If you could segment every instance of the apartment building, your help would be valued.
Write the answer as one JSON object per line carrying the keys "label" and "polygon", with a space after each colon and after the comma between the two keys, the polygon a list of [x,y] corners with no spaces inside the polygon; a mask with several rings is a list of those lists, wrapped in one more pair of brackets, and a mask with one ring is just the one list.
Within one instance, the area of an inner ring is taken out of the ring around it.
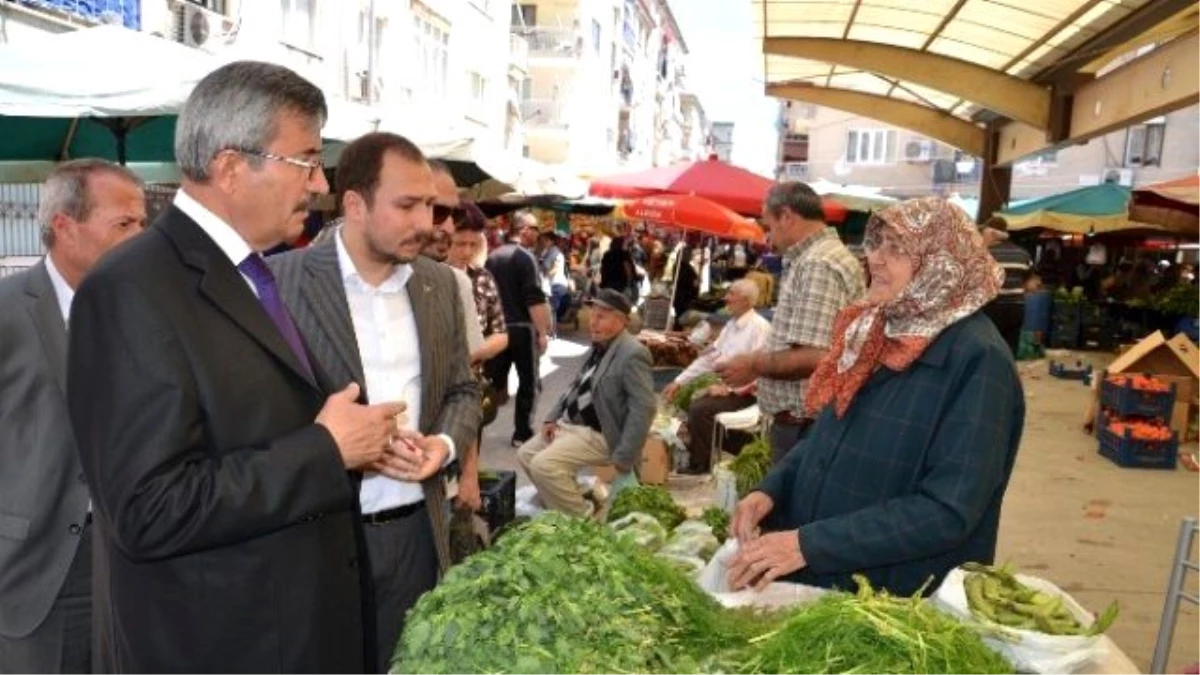
{"label": "apartment building", "polygon": [[[882,188],[884,194],[900,197],[940,194],[978,198],[981,163],[973,157],[917,133],[844,112],[800,102],[784,102],[781,113],[781,159],[778,175],[803,181],[823,179],[839,183]],[[1106,181],[1133,187],[1194,173],[1200,163],[1200,108],[1193,106],[1093,139],[1085,144],[1043,153],[1013,165],[1012,200],[1034,198]]]}
{"label": "apartment building", "polygon": [[593,175],[670,163],[699,153],[697,139],[704,117],[698,101],[687,93],[682,61],[688,50],[667,0],[537,0],[512,5],[511,31],[528,42],[528,76],[520,86],[520,103],[527,157],[549,164],[564,165],[581,174]]}
{"label": "apartment building", "polygon": [[727,162],[731,162],[734,141],[734,132],[735,122],[730,122],[721,121],[712,123],[710,142],[714,153],[720,161]]}

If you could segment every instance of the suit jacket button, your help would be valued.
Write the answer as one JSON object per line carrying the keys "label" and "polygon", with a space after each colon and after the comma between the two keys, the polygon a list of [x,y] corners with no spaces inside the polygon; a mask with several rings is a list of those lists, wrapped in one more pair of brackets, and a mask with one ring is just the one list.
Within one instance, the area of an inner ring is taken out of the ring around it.
{"label": "suit jacket button", "polygon": [[69,533],[73,535],[79,535],[82,530],[81,525],[73,523],[68,528]]}
{"label": "suit jacket button", "polygon": [[78,481],[82,483],[86,483],[85,473],[80,472],[77,477]]}

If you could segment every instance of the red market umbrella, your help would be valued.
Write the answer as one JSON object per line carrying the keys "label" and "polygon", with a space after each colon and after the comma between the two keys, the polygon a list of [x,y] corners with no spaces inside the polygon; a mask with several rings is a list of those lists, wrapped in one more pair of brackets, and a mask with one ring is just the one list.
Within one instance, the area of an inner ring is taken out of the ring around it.
{"label": "red market umbrella", "polygon": [[1134,190],[1128,208],[1130,220],[1162,226],[1170,233],[1192,240],[1200,238],[1200,176],[1194,174],[1177,179],[1139,187]]}
{"label": "red market umbrella", "polygon": [[618,207],[616,215],[631,220],[642,220],[658,224],[694,230],[725,239],[744,240],[759,243],[765,242],[765,233],[756,223],[713,201],[699,196],[679,194],[661,194],[634,199],[623,203]]}
{"label": "red market umbrella", "polygon": [[[736,166],[718,160],[714,155],[705,160],[683,162],[633,173],[611,176],[593,181],[588,191],[592,196],[623,199],[632,199],[662,194],[692,195],[711,200],[740,214],[755,217],[761,216],[763,202],[774,181]],[[827,222],[839,222],[845,218],[847,209],[827,199],[823,200]]]}

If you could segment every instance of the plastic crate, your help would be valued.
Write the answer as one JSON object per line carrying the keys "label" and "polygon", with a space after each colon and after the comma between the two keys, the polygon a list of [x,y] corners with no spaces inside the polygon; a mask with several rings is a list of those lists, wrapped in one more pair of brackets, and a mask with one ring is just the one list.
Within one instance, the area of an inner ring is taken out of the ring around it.
{"label": "plastic crate", "polygon": [[481,497],[481,517],[487,522],[490,532],[494,533],[515,518],[515,498],[517,477],[515,471],[481,471],[479,480]]}
{"label": "plastic crate", "polygon": [[1050,361],[1048,365],[1049,374],[1053,377],[1060,379],[1086,381],[1094,368],[1090,364],[1085,367],[1079,360],[1074,364],[1076,368],[1068,368],[1065,363]]}
{"label": "plastic crate", "polygon": [[1101,386],[1101,403],[1104,408],[1121,417],[1141,417],[1158,418],[1167,420],[1171,419],[1176,398],[1176,386],[1172,382],[1168,392],[1157,392],[1137,390],[1128,381],[1124,386],[1114,384],[1105,377]]}
{"label": "plastic crate", "polygon": [[1172,470],[1176,468],[1179,443],[1178,434],[1173,431],[1170,440],[1160,441],[1146,441],[1133,438],[1128,430],[1123,438],[1110,430],[1107,424],[1099,425],[1099,453],[1123,468],[1152,468]]}

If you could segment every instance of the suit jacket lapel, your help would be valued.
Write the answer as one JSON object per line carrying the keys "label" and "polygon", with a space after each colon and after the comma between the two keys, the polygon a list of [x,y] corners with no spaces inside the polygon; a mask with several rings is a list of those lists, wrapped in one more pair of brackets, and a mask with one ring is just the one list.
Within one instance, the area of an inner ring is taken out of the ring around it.
{"label": "suit jacket lapel", "polygon": [[217,308],[285,365],[313,387],[320,388],[306,368],[302,366],[276,326],[236,268],[234,264],[207,234],[189,217],[172,205],[167,216],[160,221],[162,230],[173,242],[185,263],[200,274],[199,291]]}
{"label": "suit jacket lapel", "polygon": [[62,318],[59,302],[43,260],[35,266],[27,278],[25,292],[30,298],[28,311],[40,337],[47,362],[61,391],[66,394],[66,363],[67,341],[66,326]]}
{"label": "suit jacket lapel", "polygon": [[612,363],[618,350],[623,346],[623,341],[630,335],[627,333],[622,333],[611,342],[609,346],[597,367],[595,374],[593,376],[593,388],[597,382],[599,382]]}
{"label": "suit jacket lapel", "polygon": [[335,239],[331,237],[311,247],[304,258],[305,280],[301,292],[321,327],[333,346],[339,358],[366,395],[364,370],[339,264]]}
{"label": "suit jacket lapel", "polygon": [[417,329],[418,344],[414,346],[421,354],[421,375],[422,379],[421,396],[421,419],[417,421],[422,434],[432,428],[440,402],[433,399],[432,377],[434,365],[433,352],[436,345],[437,336],[432,334],[432,325],[437,309],[434,305],[433,288],[428,278],[422,273],[420,264],[413,264],[413,273],[406,286]]}

